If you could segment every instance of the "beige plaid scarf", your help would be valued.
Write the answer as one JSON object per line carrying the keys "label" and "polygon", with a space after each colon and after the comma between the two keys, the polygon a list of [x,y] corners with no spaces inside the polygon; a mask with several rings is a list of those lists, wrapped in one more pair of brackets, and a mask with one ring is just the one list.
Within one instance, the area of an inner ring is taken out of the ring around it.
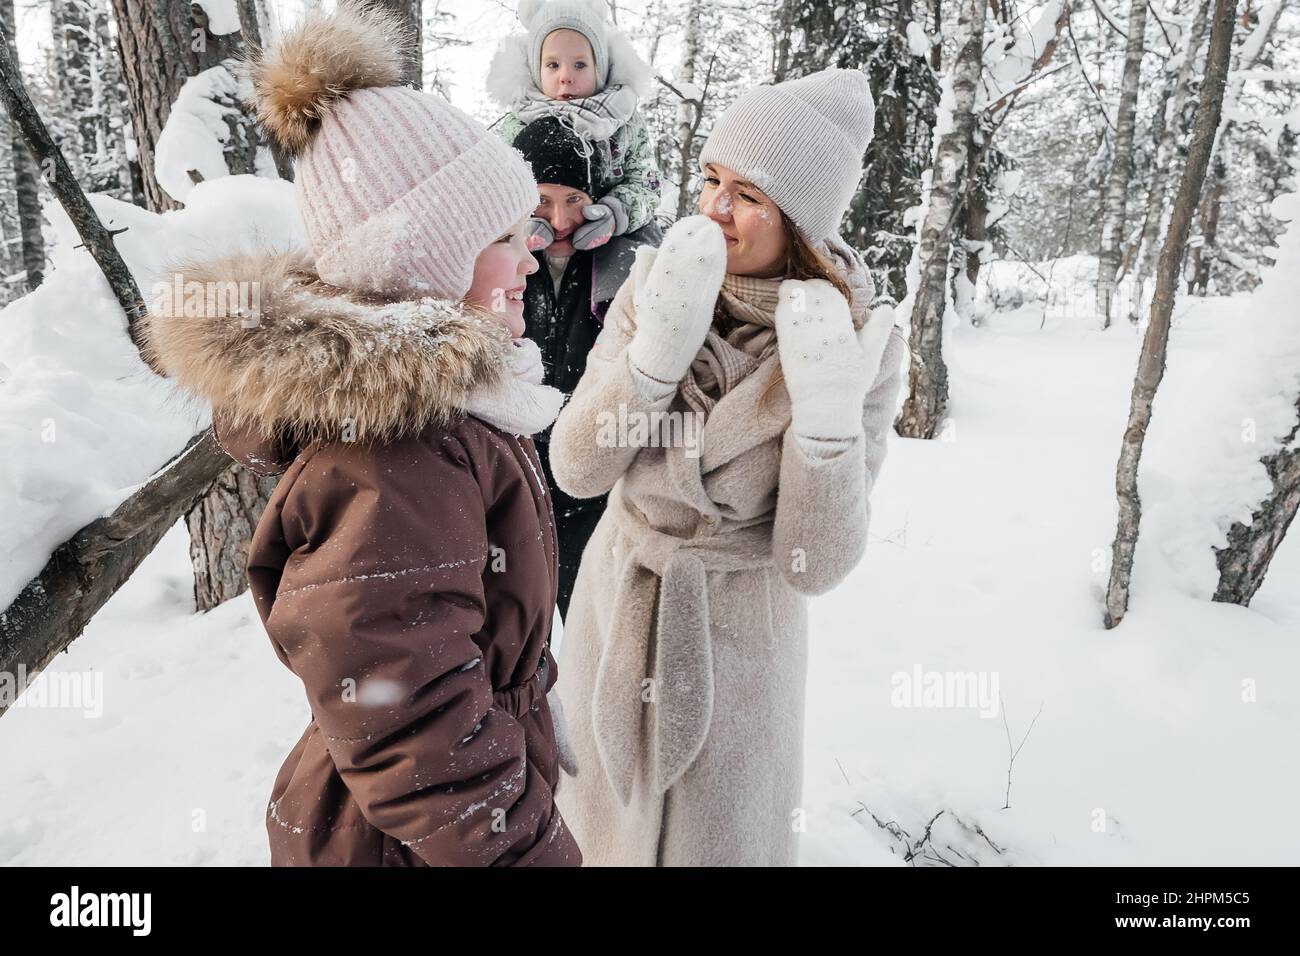
{"label": "beige plaid scarf", "polygon": [[[714,321],[680,388],[684,401],[696,411],[707,415],[721,398],[767,359],[776,348],[775,314],[782,277],[764,278],[726,274],[715,309]],[[855,329],[861,329],[876,291],[870,274],[857,253],[836,236],[817,248],[834,262],[851,287],[850,309]]]}

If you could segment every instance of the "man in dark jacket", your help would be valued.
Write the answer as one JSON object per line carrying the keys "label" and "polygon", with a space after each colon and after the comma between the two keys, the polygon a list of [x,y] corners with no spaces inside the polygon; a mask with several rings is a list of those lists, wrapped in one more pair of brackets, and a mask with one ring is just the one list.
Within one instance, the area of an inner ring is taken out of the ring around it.
{"label": "man in dark jacket", "polygon": [[[528,277],[525,295],[525,334],[538,343],[543,358],[546,383],[571,396],[585,370],[588,353],[601,329],[608,306],[630,273],[638,245],[659,245],[662,232],[653,220],[641,229],[617,236],[613,218],[602,214],[608,207],[593,203],[593,184],[599,181],[602,158],[599,149],[592,151],[571,130],[549,117],[529,123],[512,144],[531,162],[542,199],[530,224],[531,244],[542,268]],[[565,618],[583,552],[606,506],[606,496],[578,501],[557,488],[549,464],[549,429],[534,438],[552,496],[558,535],[559,557],[559,590],[557,604]]]}

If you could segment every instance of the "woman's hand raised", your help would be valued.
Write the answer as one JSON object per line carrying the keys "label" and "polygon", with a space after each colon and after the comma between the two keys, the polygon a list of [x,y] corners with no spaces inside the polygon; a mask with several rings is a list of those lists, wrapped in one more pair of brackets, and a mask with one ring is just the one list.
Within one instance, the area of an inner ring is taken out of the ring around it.
{"label": "woman's hand raised", "polygon": [[635,292],[636,330],[628,349],[628,360],[644,375],[659,382],[676,384],[683,378],[703,344],[712,321],[714,309],[726,271],[726,241],[720,227],[708,217],[698,215],[679,220],[667,232],[659,249],[643,246],[638,250],[635,268]]}
{"label": "woman's hand raised", "polygon": [[863,432],[863,404],[876,369],[870,368],[853,327],[849,306],[843,295],[828,280],[786,280],[781,284],[775,318],[779,354],[785,383],[791,399],[792,426],[796,434],[810,439],[835,440],[853,438]]}

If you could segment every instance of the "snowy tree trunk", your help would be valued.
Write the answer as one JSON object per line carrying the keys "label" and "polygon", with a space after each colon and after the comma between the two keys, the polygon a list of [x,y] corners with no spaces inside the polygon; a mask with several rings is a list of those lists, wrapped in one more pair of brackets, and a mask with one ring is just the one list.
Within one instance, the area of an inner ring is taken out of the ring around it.
{"label": "snowy tree trunk", "polygon": [[69,137],[59,144],[74,173],[89,192],[106,191],[118,185],[118,170],[111,165],[108,154],[108,108],[98,89],[105,54],[112,51],[101,48],[96,20],[103,17],[104,11],[96,0],[52,0],[50,6],[55,72],[59,102],[68,125]]}
{"label": "snowy tree trunk", "polygon": [[1211,187],[1205,191],[1198,213],[1200,229],[1199,240],[1192,252],[1191,275],[1187,290],[1191,295],[1204,296],[1209,295],[1210,269],[1217,256],[1217,237],[1222,197],[1226,187],[1225,151],[1221,151],[1213,160]]}
{"label": "snowy tree trunk", "polygon": [[141,344],[137,318],[145,312],[145,303],[133,277],[117,249],[111,232],[106,229],[84,194],[61,152],[32,103],[24,85],[11,44],[3,41],[0,45],[0,102],[9,118],[15,138],[21,140],[23,150],[39,167],[50,170],[48,184],[80,237],[82,244],[95,260],[124,312],[127,334],[139,350]]}
{"label": "snowy tree trunk", "polygon": [[1096,294],[1096,308],[1104,328],[1109,327],[1118,271],[1121,263],[1126,221],[1127,196],[1130,185],[1136,122],[1136,111],[1148,5],[1148,0],[1132,0],[1128,25],[1128,35],[1110,172],[1105,184]]}
{"label": "snowy tree trunk", "polygon": [[178,4],[185,11],[178,16],[159,15],[160,7],[142,0],[112,0],[118,29],[118,40],[123,74],[130,103],[139,167],[147,207],[156,211],[178,208],[179,204],[166,194],[158,184],[154,171],[154,147],[163,129],[172,104],[185,78],[196,73],[198,69],[186,69],[182,49],[188,50],[192,22],[187,7]]}
{"label": "snowy tree trunk", "polygon": [[[844,64],[868,71],[874,90],[891,90],[891,96],[877,96],[878,115],[875,134],[866,151],[863,184],[852,200],[844,225],[845,239],[862,251],[876,278],[878,294],[894,302],[902,301],[907,293],[907,270],[915,252],[916,228],[907,221],[909,211],[921,203],[921,178],[932,161],[939,85],[926,59],[912,49],[909,27],[925,18],[926,8],[914,6],[912,0],[900,0],[890,19],[873,22],[886,36],[870,47],[854,43]],[[867,3],[867,17],[889,17],[889,11]]]}
{"label": "snowy tree trunk", "polygon": [[1118,626],[1127,610],[1132,564],[1139,531],[1141,507],[1137,484],[1138,468],[1155,395],[1164,372],[1170,322],[1191,222],[1200,196],[1220,119],[1235,21],[1235,0],[1215,0],[1214,18],[1196,122],[1165,243],[1158,263],[1156,288],[1133,387],[1129,417],[1121,447],[1116,474],[1118,518],[1103,621],[1108,629]]}
{"label": "snowy tree trunk", "polygon": [[[973,192],[968,202],[965,217],[965,242],[966,258],[965,269],[967,286],[973,290],[977,287],[979,275],[983,263],[988,256],[988,230],[987,226],[989,215],[987,196],[978,190]],[[970,175],[975,175],[976,170],[969,170]]]}
{"label": "snowy tree trunk", "polygon": [[[262,48],[266,28],[264,7],[261,0],[238,0],[239,15],[245,47],[251,50],[257,50]],[[283,179],[292,182],[295,174],[292,160],[284,152],[277,141],[269,137],[266,144],[269,150],[278,175]]]}
{"label": "snowy tree trunk", "polygon": [[[25,274],[21,266],[21,233],[17,215],[13,165],[10,161],[0,161],[0,308],[21,296],[26,290],[20,286],[25,284]],[[11,126],[6,112],[0,109],[0,143],[7,147],[12,141]],[[0,154],[6,160],[13,154],[6,148]]]}
{"label": "snowy tree trunk", "polygon": [[403,23],[411,39],[410,51],[403,79],[405,83],[418,89],[423,88],[423,23],[422,0],[366,0],[368,6],[386,9],[397,15]]}
{"label": "snowy tree trunk", "polygon": [[26,277],[22,292],[32,291],[40,285],[44,276],[45,259],[42,223],[36,166],[26,148],[19,133],[12,128],[10,147],[14,172],[15,201],[20,225],[22,266]]}
{"label": "snowy tree trunk", "polygon": [[[215,36],[208,29],[207,17],[200,5],[183,3],[165,4],[142,0],[112,0],[117,24],[122,70],[125,78],[147,207],[155,211],[166,211],[179,205],[158,183],[154,161],[156,145],[181,87],[188,78],[241,56],[245,49],[240,32]],[[232,174],[251,173],[255,168],[257,137],[251,112],[247,110],[229,119],[232,134],[226,149],[227,166]]]}
{"label": "snowy tree trunk", "polygon": [[[931,32],[935,35],[941,35],[942,27],[942,0],[932,0],[931,6],[933,15]],[[930,46],[930,67],[937,72],[942,69],[942,52],[943,44],[936,42]]]}
{"label": "snowy tree trunk", "polygon": [[94,178],[95,186],[125,201],[132,201],[130,168],[126,148],[126,135],[130,123],[116,42],[110,31],[110,13],[107,0],[96,0],[92,23],[94,38],[94,58],[92,62],[92,109],[96,123],[96,160],[99,165]]}
{"label": "snowy tree trunk", "polygon": [[1135,316],[1143,300],[1146,283],[1154,269],[1163,233],[1161,227],[1165,219],[1168,202],[1168,184],[1174,180],[1170,174],[1177,160],[1175,147],[1181,132],[1183,112],[1196,74],[1196,64],[1208,19],[1210,0],[1200,0],[1182,48],[1183,59],[1175,79],[1172,92],[1168,97],[1167,108],[1161,112],[1158,141],[1142,230],[1138,240],[1132,309]]}
{"label": "snowy tree trunk", "polygon": [[[681,219],[690,214],[693,196],[690,184],[694,174],[696,153],[695,134],[699,114],[703,107],[698,101],[681,99],[677,108],[677,121],[675,139],[677,150],[676,160],[678,185],[676,219]],[[692,86],[696,83],[700,51],[701,15],[701,0],[691,0],[686,15],[686,32],[683,41],[683,52],[675,77],[679,90],[684,83]]]}
{"label": "snowy tree trunk", "polygon": [[247,585],[246,571],[247,549],[265,506],[278,481],[278,477],[260,477],[239,465],[232,465],[221,474],[208,492],[186,515],[186,524],[190,534],[190,551],[195,573],[194,583],[196,608],[200,610],[210,609],[240,594]]}
{"label": "snowy tree trunk", "polygon": [[[154,168],[154,150],[183,81],[244,52],[242,33],[215,35],[209,30],[206,14],[197,4],[161,5],[142,0],[112,0],[118,21],[124,75],[127,81],[148,206],[158,212],[176,205],[158,183]],[[258,482],[253,475],[244,475],[242,466],[233,463],[214,485],[209,496],[200,501],[187,517],[197,606],[201,611],[241,592],[247,585],[245,565],[248,541],[275,482]],[[254,173],[257,142],[251,114],[245,112],[232,119],[232,134],[226,156],[230,173]]]}
{"label": "snowy tree trunk", "polygon": [[799,0],[781,0],[774,13],[773,24],[774,43],[773,48],[773,83],[779,83],[789,78],[789,72],[791,53],[791,40],[798,8]]}
{"label": "snowy tree trunk", "polygon": [[[17,290],[20,294],[33,290],[42,283],[45,264],[44,242],[41,227],[41,216],[37,169],[17,124],[10,124],[10,140],[5,145],[11,157],[15,198],[21,241],[21,260],[26,282]],[[15,43],[15,13],[14,0],[0,0],[0,26],[9,55],[17,70],[18,59]]]}
{"label": "snowy tree trunk", "polygon": [[956,225],[966,183],[962,174],[967,161],[967,148],[974,122],[972,110],[982,65],[982,45],[986,0],[962,0],[959,8],[958,53],[952,68],[952,127],[941,137],[936,156],[928,205],[922,227],[919,253],[920,277],[912,312],[910,342],[912,353],[908,395],[896,428],[903,437],[932,438],[945,414],[948,398],[947,368],[941,351],[949,264],[954,246],[961,243]]}
{"label": "snowy tree trunk", "polygon": [[[16,297],[10,291],[10,274],[16,272],[14,265],[15,257],[19,250],[17,221],[14,211],[13,167],[11,162],[0,162],[0,308]],[[12,136],[7,114],[0,110],[0,143],[9,144]],[[7,158],[7,154],[0,153]]]}
{"label": "snowy tree trunk", "polygon": [[1195,295],[1208,295],[1212,269],[1218,261],[1218,228],[1223,198],[1229,192],[1228,171],[1233,165],[1229,135],[1234,125],[1245,72],[1256,68],[1288,0],[1274,0],[1247,10],[1244,19],[1255,17],[1254,25],[1238,48],[1234,70],[1224,97],[1227,119],[1216,135],[1210,158],[1212,185],[1201,197],[1200,221],[1202,228],[1200,239],[1193,252],[1193,275],[1189,288]]}
{"label": "snowy tree trunk", "polygon": [[1228,545],[1222,549],[1215,549],[1220,576],[1214,597],[1215,601],[1248,605],[1262,584],[1270,564],[1300,506],[1300,447],[1296,443],[1299,425],[1284,438],[1282,449],[1261,459],[1272,482],[1272,491],[1254,511],[1249,524],[1234,522],[1228,533]]}

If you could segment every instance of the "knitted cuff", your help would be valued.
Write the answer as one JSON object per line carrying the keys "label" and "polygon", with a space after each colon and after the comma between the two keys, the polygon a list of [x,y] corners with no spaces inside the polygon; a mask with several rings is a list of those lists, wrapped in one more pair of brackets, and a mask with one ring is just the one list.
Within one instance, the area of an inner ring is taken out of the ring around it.
{"label": "knitted cuff", "polygon": [[651,377],[640,370],[632,361],[628,354],[628,368],[640,394],[645,401],[652,403],[658,402],[674,393],[677,389],[677,383],[667,383]]}
{"label": "knitted cuff", "polygon": [[856,442],[856,438],[832,439],[824,439],[812,438],[796,433],[795,438],[804,454],[811,459],[831,459],[842,453]]}
{"label": "knitted cuff", "polygon": [[604,205],[611,210],[615,218],[615,228],[613,234],[617,236],[625,234],[628,230],[629,220],[625,204],[617,198],[611,195],[607,195],[599,200],[600,204]]}

